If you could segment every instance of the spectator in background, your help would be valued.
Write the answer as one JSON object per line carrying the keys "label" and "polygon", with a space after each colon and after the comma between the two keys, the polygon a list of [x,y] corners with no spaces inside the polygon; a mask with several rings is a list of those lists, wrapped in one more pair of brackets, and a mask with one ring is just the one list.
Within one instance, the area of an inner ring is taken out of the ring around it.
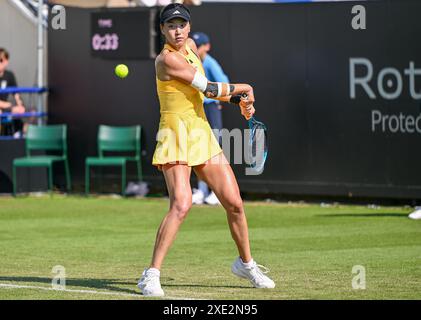
{"label": "spectator in background", "polygon": [[[218,62],[208,54],[211,48],[210,39],[204,32],[195,32],[190,35],[197,47],[200,58],[202,61],[203,66],[207,79],[212,82],[216,82],[229,83],[229,80]],[[204,104],[204,109],[209,123],[220,145],[221,145],[221,140],[220,131],[223,127],[222,122],[222,111],[221,113],[222,106],[218,100],[209,99],[205,97]],[[209,192],[209,189],[207,185],[204,181],[198,180],[198,189],[193,189],[192,202],[194,204],[203,204],[204,202],[211,205],[216,205],[220,203],[214,192]]]}
{"label": "spectator in background", "polygon": [[[8,87],[17,87],[17,83],[13,72],[6,70],[8,66],[9,62],[9,54],[6,49],[0,47],[0,88],[4,89]],[[25,113],[25,108],[19,94],[14,94],[15,104],[8,102],[9,94],[0,94],[0,113]],[[22,120],[18,119],[12,119],[8,117],[1,117],[1,124],[0,135],[12,135],[16,137],[21,136],[23,129],[23,124]]]}

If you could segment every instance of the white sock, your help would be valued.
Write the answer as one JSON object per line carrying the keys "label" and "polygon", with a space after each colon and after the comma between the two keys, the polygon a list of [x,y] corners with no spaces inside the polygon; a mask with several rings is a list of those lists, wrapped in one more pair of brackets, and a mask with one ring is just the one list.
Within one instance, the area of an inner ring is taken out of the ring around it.
{"label": "white sock", "polygon": [[160,270],[156,268],[148,268],[148,272],[152,272],[152,273],[160,275]]}
{"label": "white sock", "polygon": [[242,258],[240,256],[240,260],[243,265],[247,267],[251,267],[253,266],[254,260],[252,259],[248,262],[247,263],[243,262]]}

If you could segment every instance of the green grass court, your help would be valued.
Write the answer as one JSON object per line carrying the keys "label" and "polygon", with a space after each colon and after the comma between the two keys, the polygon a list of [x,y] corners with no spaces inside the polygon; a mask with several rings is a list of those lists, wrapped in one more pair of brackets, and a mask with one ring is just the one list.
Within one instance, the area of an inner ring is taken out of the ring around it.
{"label": "green grass court", "polygon": [[[257,262],[271,269],[270,275],[278,286],[273,290],[252,289],[247,281],[236,278],[230,271],[231,264],[238,254],[230,235],[224,210],[220,207],[194,206],[182,227],[162,269],[162,286],[168,298],[191,299],[404,299],[421,299],[421,221],[414,221],[407,218],[410,208],[392,207],[370,208],[366,206],[338,206],[322,207],[318,205],[245,202],[249,222],[252,251]],[[168,207],[168,199],[126,199],[67,197],[55,195],[51,197],[0,198],[0,299],[143,299],[136,287],[139,276],[150,260],[156,230]],[[52,268],[56,265],[63,265],[66,271],[66,291],[51,290]],[[366,270],[366,290],[352,289],[353,265],[363,265]]]}

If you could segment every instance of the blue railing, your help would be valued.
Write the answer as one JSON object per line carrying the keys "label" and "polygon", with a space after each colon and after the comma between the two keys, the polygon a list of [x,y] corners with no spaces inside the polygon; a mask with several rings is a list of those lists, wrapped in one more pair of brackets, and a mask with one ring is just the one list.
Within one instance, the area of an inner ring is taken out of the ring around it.
{"label": "blue railing", "polygon": [[20,118],[41,117],[43,117],[47,116],[47,113],[45,112],[34,112],[16,113],[12,113],[8,112],[6,113],[2,113],[0,114],[0,118],[7,118],[11,119],[11,118],[15,119]]}
{"label": "blue railing", "polygon": [[[36,112],[28,112],[20,113],[4,112],[0,113],[0,123],[8,123],[15,119],[32,118],[38,118],[38,121],[42,121],[41,118],[47,117],[47,113],[42,111]],[[0,94],[18,94],[16,93],[25,94],[42,94],[48,92],[48,88],[42,87],[44,88],[34,87],[8,87],[0,90]],[[13,136],[0,136],[0,140],[7,140],[22,139],[22,135],[17,138]]]}
{"label": "blue railing", "polygon": [[8,88],[0,89],[0,94],[9,94],[22,93],[37,94],[47,92],[48,90],[47,88],[29,87],[6,87]]}

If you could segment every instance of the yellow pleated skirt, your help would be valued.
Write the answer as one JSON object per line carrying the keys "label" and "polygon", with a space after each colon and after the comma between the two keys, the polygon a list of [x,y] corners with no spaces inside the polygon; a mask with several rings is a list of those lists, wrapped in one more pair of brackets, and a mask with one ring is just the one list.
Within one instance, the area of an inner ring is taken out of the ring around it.
{"label": "yellow pleated skirt", "polygon": [[196,166],[204,163],[222,151],[214,134],[205,116],[201,117],[192,110],[192,112],[181,113],[165,111],[161,113],[159,128],[156,139],[157,143],[153,157],[152,164],[162,171],[162,165],[167,164],[183,163],[189,166]]}

